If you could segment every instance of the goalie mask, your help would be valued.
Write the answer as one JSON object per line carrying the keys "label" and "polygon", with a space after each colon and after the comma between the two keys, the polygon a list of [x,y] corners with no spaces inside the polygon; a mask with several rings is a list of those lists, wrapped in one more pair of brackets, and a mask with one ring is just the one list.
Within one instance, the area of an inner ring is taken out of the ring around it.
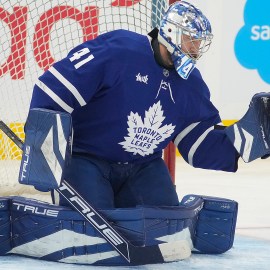
{"label": "goalie mask", "polygon": [[194,6],[186,2],[183,1],[177,2],[171,5],[163,17],[159,31],[158,41],[165,46],[171,55],[174,66],[179,75],[184,79],[187,79],[191,72],[194,68],[198,59],[209,49],[213,37],[209,20],[203,15],[201,11]]}

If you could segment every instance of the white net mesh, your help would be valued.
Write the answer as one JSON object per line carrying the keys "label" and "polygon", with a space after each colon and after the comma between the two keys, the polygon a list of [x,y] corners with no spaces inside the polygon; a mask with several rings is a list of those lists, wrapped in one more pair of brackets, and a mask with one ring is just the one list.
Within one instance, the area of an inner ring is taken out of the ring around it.
{"label": "white net mesh", "polygon": [[[23,126],[26,119],[33,87],[37,78],[56,61],[64,57],[73,47],[102,33],[121,28],[145,34],[158,25],[162,14],[167,7],[169,1],[161,0],[146,1],[134,0],[103,1],[77,0],[64,1],[60,0],[0,0],[0,42],[1,46],[0,55],[0,119],[7,123],[20,138],[24,140]],[[17,185],[17,180],[21,151],[0,131],[0,196],[14,194],[21,194],[26,187]]]}

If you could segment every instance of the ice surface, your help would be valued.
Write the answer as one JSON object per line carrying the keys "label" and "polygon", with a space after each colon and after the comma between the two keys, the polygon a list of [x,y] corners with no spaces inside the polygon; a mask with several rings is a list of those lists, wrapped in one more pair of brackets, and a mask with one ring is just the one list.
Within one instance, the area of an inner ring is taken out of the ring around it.
{"label": "ice surface", "polygon": [[183,261],[171,263],[154,265],[149,265],[134,267],[103,267],[79,265],[73,265],[43,261],[15,256],[8,256],[0,257],[0,269],[3,270],[56,270],[54,269],[63,270],[73,270],[98,269],[102,270],[113,269],[119,269],[124,270],[128,269],[145,270],[191,270],[245,270],[249,269],[256,270],[270,270],[270,242],[266,240],[260,240],[251,238],[244,236],[237,236],[235,240],[235,244],[233,248],[225,254],[219,255],[208,255],[194,254],[188,259]]}

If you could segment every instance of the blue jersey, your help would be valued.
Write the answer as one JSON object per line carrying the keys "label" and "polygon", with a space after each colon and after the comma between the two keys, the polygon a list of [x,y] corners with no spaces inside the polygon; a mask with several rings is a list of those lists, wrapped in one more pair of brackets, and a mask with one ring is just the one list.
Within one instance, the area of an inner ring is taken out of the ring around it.
{"label": "blue jersey", "polygon": [[87,152],[115,162],[146,162],[162,155],[162,151],[170,141],[174,142],[187,162],[196,167],[232,171],[236,170],[236,151],[222,130],[214,130],[214,125],[220,122],[220,117],[217,110],[210,101],[210,93],[198,70],[194,69],[188,80],[182,79],[174,69],[168,70],[156,63],[150,40],[147,36],[123,30],[117,30],[99,36],[95,39],[84,43],[73,49],[66,58],[56,63],[39,78],[34,88],[31,104],[31,108],[45,108],[58,111],[65,111],[72,115],[74,134],[73,148],[75,152]]}

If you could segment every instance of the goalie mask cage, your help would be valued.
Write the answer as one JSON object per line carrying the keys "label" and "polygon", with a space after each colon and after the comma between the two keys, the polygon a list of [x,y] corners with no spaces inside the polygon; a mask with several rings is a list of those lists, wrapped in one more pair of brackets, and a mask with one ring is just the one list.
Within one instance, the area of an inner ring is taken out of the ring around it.
{"label": "goalie mask cage", "polygon": [[[102,33],[116,29],[128,29],[146,35],[153,27],[158,26],[165,9],[175,1],[157,0],[150,1],[130,0],[107,1],[73,0],[68,1],[58,0],[0,0],[0,42],[1,46],[0,57],[0,119],[9,125],[14,132],[24,141],[23,127],[27,116],[33,87],[38,77],[54,63],[64,57],[71,49],[84,41],[92,39]],[[0,196],[11,195],[22,195],[29,192],[32,188],[17,184],[17,179],[21,156],[21,150],[0,131]],[[175,161],[175,150],[172,144],[165,150],[164,158],[174,179]]]}

